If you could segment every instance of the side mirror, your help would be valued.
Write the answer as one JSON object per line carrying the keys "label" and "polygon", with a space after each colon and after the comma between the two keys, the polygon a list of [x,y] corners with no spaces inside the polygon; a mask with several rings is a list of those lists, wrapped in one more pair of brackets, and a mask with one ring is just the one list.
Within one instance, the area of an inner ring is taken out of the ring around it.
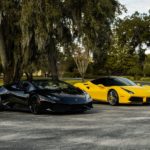
{"label": "side mirror", "polygon": [[27,94],[28,92],[28,90],[26,89],[24,89],[24,93]]}

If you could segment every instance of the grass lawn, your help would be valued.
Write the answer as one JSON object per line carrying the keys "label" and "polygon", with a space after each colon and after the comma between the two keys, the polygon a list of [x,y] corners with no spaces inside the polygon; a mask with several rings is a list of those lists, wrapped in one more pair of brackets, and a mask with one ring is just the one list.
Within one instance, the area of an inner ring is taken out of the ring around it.
{"label": "grass lawn", "polygon": [[[78,82],[83,82],[80,80],[64,80],[64,81],[69,83],[73,85]],[[0,81],[0,85],[3,85],[3,82],[1,78]]]}
{"label": "grass lawn", "polygon": [[[81,82],[83,81],[79,79],[78,80],[72,79],[64,79],[64,81],[69,83],[73,85],[76,83]],[[144,78],[145,77],[141,78],[142,79],[138,81],[140,82],[141,81],[150,82],[150,77],[146,77]],[[3,83],[2,79],[0,79],[0,85],[4,84]],[[89,80],[84,80],[87,81]],[[35,77],[35,79],[36,79],[36,78]],[[41,78],[40,77],[40,79],[41,79]]]}

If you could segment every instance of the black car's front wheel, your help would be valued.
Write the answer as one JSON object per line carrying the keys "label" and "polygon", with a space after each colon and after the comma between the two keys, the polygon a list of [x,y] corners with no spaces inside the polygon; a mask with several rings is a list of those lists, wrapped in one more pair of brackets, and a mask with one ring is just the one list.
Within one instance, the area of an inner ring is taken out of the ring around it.
{"label": "black car's front wheel", "polygon": [[38,96],[32,96],[31,99],[29,106],[30,111],[34,114],[40,114],[41,112],[41,107],[40,102]]}
{"label": "black car's front wheel", "polygon": [[119,104],[119,97],[116,91],[115,90],[111,90],[108,92],[107,101],[108,101],[110,105],[115,106]]}

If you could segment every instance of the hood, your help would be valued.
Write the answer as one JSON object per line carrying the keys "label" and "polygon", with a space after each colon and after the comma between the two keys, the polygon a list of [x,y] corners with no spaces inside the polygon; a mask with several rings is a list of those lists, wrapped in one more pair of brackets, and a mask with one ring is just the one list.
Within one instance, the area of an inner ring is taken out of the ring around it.
{"label": "hood", "polygon": [[134,94],[147,95],[147,94],[150,95],[150,87],[149,89],[145,87],[139,86],[121,86],[120,88],[128,90],[134,92]]}
{"label": "hood", "polygon": [[70,104],[80,104],[87,103],[87,101],[86,94],[82,92],[83,93],[75,94],[68,94],[68,92],[63,92],[59,90],[53,91],[55,90],[51,91],[53,90],[38,90],[37,93],[41,95],[46,97],[50,96],[55,97],[59,99],[60,99],[59,103]]}
{"label": "hood", "polygon": [[66,104],[82,104],[87,102],[86,97],[86,95],[85,94],[79,95],[74,95],[62,93],[58,93],[60,94],[53,94],[53,96],[60,98],[61,102],[65,103]]}

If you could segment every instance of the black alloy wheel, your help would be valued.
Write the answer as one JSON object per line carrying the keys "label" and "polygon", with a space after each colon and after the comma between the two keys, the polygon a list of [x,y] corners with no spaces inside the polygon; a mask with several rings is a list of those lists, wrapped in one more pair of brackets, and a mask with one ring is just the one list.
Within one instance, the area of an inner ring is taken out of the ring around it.
{"label": "black alloy wheel", "polygon": [[30,111],[34,114],[40,114],[41,112],[41,107],[40,103],[39,98],[38,96],[33,96],[31,99],[31,101],[29,105],[29,107]]}

